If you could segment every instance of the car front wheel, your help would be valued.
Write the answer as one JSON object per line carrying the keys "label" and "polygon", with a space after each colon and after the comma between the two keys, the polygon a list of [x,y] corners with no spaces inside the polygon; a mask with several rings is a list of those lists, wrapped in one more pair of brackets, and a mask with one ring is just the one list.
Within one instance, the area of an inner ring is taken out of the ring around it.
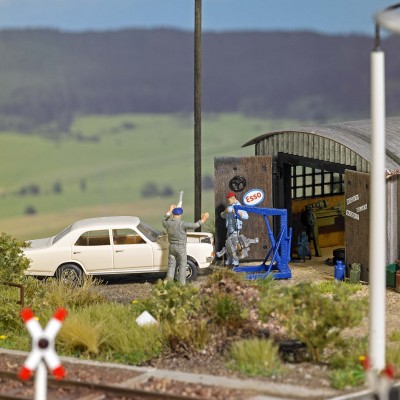
{"label": "car front wheel", "polygon": [[[186,281],[189,282],[196,280],[198,272],[197,266],[196,263],[189,259],[187,260],[186,273]],[[177,268],[176,273],[175,272],[176,277],[179,277],[179,268]]]}
{"label": "car front wheel", "polygon": [[66,264],[59,267],[56,272],[56,278],[62,282],[64,283],[76,285],[81,283],[82,277],[82,270],[77,266],[73,264]]}

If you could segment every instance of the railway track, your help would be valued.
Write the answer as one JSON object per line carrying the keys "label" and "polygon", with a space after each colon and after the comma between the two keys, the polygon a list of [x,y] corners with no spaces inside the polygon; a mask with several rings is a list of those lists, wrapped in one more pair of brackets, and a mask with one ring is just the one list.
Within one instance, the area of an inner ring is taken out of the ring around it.
{"label": "railway track", "polygon": [[[200,397],[185,396],[169,393],[151,391],[129,387],[132,383],[131,380],[117,384],[110,385],[101,383],[97,383],[69,380],[59,380],[49,377],[48,382],[47,396],[48,400],[122,400],[126,399],[161,400],[166,399],[173,400],[204,399]],[[34,395],[34,381],[22,382],[19,380],[16,373],[5,371],[0,371],[0,400],[31,400]]]}

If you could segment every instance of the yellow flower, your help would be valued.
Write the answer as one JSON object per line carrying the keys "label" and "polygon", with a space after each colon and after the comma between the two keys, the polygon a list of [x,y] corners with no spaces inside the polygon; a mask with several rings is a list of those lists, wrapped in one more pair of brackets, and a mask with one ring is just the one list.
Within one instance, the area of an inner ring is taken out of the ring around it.
{"label": "yellow flower", "polygon": [[6,335],[0,335],[0,340],[4,340],[8,337]]}
{"label": "yellow flower", "polygon": [[132,304],[137,304],[138,302],[138,300],[134,300],[133,299]]}

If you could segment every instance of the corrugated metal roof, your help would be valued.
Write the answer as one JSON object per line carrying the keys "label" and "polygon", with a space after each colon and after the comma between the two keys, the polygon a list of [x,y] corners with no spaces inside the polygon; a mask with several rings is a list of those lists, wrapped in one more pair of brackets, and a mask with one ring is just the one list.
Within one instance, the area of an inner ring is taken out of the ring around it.
{"label": "corrugated metal roof", "polygon": [[[280,152],[332,162],[355,166],[357,171],[369,172],[371,157],[371,120],[362,120],[308,127],[303,127],[266,133],[253,139],[242,146],[256,145],[256,155],[267,155],[276,156]],[[386,167],[391,170],[400,168],[400,117],[386,118]]]}

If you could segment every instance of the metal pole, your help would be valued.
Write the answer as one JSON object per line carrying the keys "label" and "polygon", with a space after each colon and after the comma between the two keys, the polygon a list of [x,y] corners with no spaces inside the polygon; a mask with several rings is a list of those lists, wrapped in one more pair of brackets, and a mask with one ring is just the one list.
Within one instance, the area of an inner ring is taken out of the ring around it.
{"label": "metal pole", "polygon": [[201,199],[202,195],[201,180],[201,27],[202,5],[202,0],[195,0],[195,21],[194,44],[194,187],[195,191],[194,206],[194,212],[195,222],[201,218]]}
{"label": "metal pole", "polygon": [[386,262],[386,188],[385,165],[385,85],[384,54],[377,45],[371,54],[371,118],[372,136],[371,140],[372,150],[372,158],[370,178],[370,213],[369,246],[369,264],[370,300],[369,352],[372,370],[379,372],[385,368],[385,311],[386,289],[386,276],[385,272]]}
{"label": "metal pole", "polygon": [[44,365],[44,361],[40,361],[37,367],[35,375],[35,383],[34,400],[46,400],[47,398],[47,369],[45,363]]}

